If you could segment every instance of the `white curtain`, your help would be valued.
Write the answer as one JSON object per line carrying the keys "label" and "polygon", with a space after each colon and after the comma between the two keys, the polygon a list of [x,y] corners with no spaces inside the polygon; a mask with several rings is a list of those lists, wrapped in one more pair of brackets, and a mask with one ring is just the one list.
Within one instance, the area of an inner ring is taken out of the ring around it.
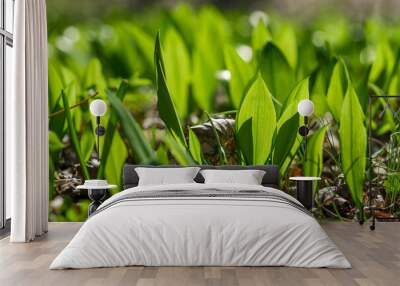
{"label": "white curtain", "polygon": [[11,233],[10,242],[27,242],[32,240],[46,232],[48,228],[48,104],[47,53],[47,38],[46,5],[45,0],[15,0],[14,46],[13,94],[6,99],[6,187],[11,189]]}

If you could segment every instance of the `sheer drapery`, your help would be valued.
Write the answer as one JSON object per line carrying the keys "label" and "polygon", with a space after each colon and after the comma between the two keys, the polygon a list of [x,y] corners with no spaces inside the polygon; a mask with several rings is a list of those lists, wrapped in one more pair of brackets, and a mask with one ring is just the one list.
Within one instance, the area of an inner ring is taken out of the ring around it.
{"label": "sheer drapery", "polygon": [[15,2],[14,64],[13,77],[13,93],[6,100],[6,187],[11,189],[12,198],[11,217],[11,233],[10,242],[26,242],[31,240],[47,231],[48,225],[48,104],[47,100],[48,90],[47,67],[47,38],[46,5],[45,0],[20,0]]}

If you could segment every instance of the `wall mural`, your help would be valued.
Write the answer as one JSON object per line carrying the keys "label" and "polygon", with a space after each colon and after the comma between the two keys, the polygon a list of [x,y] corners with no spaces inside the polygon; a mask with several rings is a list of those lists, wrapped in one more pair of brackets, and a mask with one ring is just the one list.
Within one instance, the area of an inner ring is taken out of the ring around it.
{"label": "wall mural", "polygon": [[[145,164],[263,164],[270,163],[278,165],[282,176],[282,189],[290,192],[292,188],[288,176],[300,174],[323,177],[316,194],[320,215],[352,219],[366,202],[367,128],[368,94],[398,94],[400,87],[400,25],[371,17],[359,21],[329,12],[320,14],[305,23],[273,12],[222,11],[212,6],[204,6],[195,9],[183,3],[171,8],[137,12],[116,14],[92,21],[71,21],[49,18],[49,60],[50,220],[55,221],[80,221],[86,218],[89,201],[74,188],[86,179],[106,178],[109,183],[120,185],[122,167],[126,162]],[[305,159],[298,128],[304,123],[297,112],[297,104],[304,99],[311,99],[315,106],[315,113],[310,119],[310,131]],[[100,153],[95,135],[96,119],[89,111],[89,103],[98,98],[107,102],[108,110],[100,121],[107,131],[100,139]],[[389,113],[371,128],[383,138],[400,130],[397,118]],[[400,190],[392,185],[388,203],[398,202]],[[396,204],[389,208],[393,214],[400,209]],[[377,110],[381,101],[375,101],[372,110]],[[384,187],[380,194],[386,199]],[[387,182],[395,181],[391,176]]]}

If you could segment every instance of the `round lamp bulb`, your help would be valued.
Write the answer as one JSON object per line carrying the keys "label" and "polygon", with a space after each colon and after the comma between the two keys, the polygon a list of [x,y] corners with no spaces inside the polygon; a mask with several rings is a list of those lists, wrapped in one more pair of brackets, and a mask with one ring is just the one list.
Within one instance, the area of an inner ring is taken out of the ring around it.
{"label": "round lamp bulb", "polygon": [[308,99],[304,99],[306,100],[301,100],[298,105],[298,112],[300,115],[305,117],[308,116],[312,115],[314,111],[314,105],[312,101]]}
{"label": "round lamp bulb", "polygon": [[97,100],[92,101],[90,105],[90,110],[93,115],[97,117],[98,116],[102,116],[106,113],[107,107],[106,103],[103,100],[99,99],[95,99]]}

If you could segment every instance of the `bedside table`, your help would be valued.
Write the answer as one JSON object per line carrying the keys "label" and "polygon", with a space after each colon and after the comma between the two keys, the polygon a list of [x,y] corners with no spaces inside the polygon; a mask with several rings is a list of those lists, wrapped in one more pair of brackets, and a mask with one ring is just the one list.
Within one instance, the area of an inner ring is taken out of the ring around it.
{"label": "bedside table", "polygon": [[108,193],[108,190],[117,188],[117,186],[115,185],[109,185],[106,181],[102,180],[88,180],[82,185],[77,186],[77,189],[80,189],[87,190],[89,199],[92,201],[88,209],[88,216],[89,216],[94,213],[101,204],[105,199]]}
{"label": "bedside table", "polygon": [[311,177],[299,176],[297,177],[290,177],[289,179],[296,182],[296,196],[297,200],[301,202],[304,206],[306,209],[311,210],[313,206],[313,185],[315,181],[318,181],[322,179],[319,177]]}

